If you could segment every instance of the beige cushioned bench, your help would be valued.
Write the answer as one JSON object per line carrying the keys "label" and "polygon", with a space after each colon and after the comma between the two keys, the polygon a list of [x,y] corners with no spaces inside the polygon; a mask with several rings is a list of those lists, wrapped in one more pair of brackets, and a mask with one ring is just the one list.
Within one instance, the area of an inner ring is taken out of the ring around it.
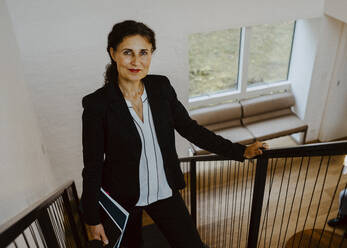
{"label": "beige cushioned bench", "polygon": [[[279,137],[299,132],[304,132],[304,144],[307,131],[307,125],[292,112],[291,108],[295,103],[294,96],[290,93],[280,93],[271,95],[263,96],[234,103],[228,103],[216,106],[194,110],[190,112],[191,118],[196,120],[200,124],[219,135],[234,142],[245,144],[252,144],[256,139],[260,141]],[[192,151],[194,155],[208,154],[209,152],[191,144]]]}

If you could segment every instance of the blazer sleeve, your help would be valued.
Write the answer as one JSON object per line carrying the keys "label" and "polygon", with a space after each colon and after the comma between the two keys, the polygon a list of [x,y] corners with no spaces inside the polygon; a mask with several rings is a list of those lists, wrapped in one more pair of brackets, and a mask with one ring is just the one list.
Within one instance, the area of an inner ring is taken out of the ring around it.
{"label": "blazer sleeve", "polygon": [[82,116],[82,134],[83,156],[84,167],[82,172],[83,182],[83,190],[81,199],[84,221],[90,225],[95,225],[100,223],[99,210],[98,202],[101,183],[102,171],[104,156],[104,112],[102,107],[90,103],[88,96],[83,98],[82,103],[84,109]]}
{"label": "blazer sleeve", "polygon": [[168,85],[168,96],[172,113],[174,120],[174,125],[179,134],[191,142],[200,147],[206,150],[229,158],[235,160],[240,161],[244,161],[244,156],[243,156],[246,146],[242,145],[238,143],[234,143],[213,132],[202,126],[198,124],[195,120],[191,119],[187,111],[181,102],[177,98],[176,93],[174,89],[171,85],[168,78],[165,77],[167,81]]}

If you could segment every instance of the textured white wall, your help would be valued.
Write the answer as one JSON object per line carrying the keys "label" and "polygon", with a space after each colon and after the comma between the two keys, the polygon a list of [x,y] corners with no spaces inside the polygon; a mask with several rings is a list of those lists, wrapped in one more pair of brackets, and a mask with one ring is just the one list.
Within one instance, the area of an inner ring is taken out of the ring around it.
{"label": "textured white wall", "polygon": [[0,146],[0,210],[0,225],[10,218],[16,215],[30,205],[53,191],[57,186],[42,140],[32,102],[23,77],[22,67],[20,62],[19,51],[14,34],[12,25],[5,1],[0,0],[0,31],[1,35],[0,44]]}
{"label": "textured white wall", "polygon": [[339,41],[339,45],[337,50],[337,54],[335,62],[336,65],[333,72],[331,79],[327,99],[328,97],[327,103],[325,107],[324,115],[322,119],[322,124],[320,128],[320,132],[319,139],[325,141],[339,138],[343,137],[347,137],[347,24],[344,24],[341,28],[341,33]]}
{"label": "textured white wall", "polygon": [[291,83],[293,93],[295,97],[296,106],[295,107],[295,111],[301,119],[305,119],[305,113],[307,102],[307,97],[309,93],[310,88],[310,84],[316,56],[317,49],[319,41],[319,36],[322,18],[311,18],[313,19],[298,20],[296,24],[295,34],[295,38],[293,44],[293,49],[289,76],[289,80]]}
{"label": "textured white wall", "polygon": [[[307,103],[304,120],[308,122],[309,128],[307,138],[308,141],[315,140],[319,138],[320,127],[323,119],[324,107],[331,102],[329,101],[334,101],[335,104],[344,101],[343,99],[328,99],[328,91],[334,67],[338,66],[335,62],[343,23],[330,17],[324,17],[319,31],[318,42],[309,90],[307,98]],[[340,138],[344,137],[342,132]],[[341,121],[337,119],[332,121]],[[337,105],[338,109],[341,106]]]}
{"label": "textured white wall", "polygon": [[[274,23],[297,19],[318,17],[322,16],[324,0],[295,0],[291,1],[277,0],[246,0],[200,1],[196,0],[184,1],[135,0],[125,1],[101,1],[83,0],[69,1],[65,0],[55,1],[34,0],[28,1],[13,0],[7,1],[18,41],[23,63],[23,73],[32,93],[33,100],[50,158],[59,182],[63,182],[68,178],[75,178],[79,187],[81,182],[82,157],[81,136],[81,97],[101,86],[104,67],[108,60],[105,48],[107,34],[114,23],[126,19],[133,19],[142,21],[150,26],[157,33],[158,48],[152,62],[151,73],[164,74],[169,77],[183,103],[187,105],[188,93],[188,52],[187,35],[192,32],[203,32],[219,29],[266,23]],[[176,143],[180,155],[186,155],[188,144],[181,139]]]}
{"label": "textured white wall", "polygon": [[[344,101],[344,98],[328,98],[328,91],[334,68],[339,67],[339,62],[335,63],[336,56],[341,34],[341,29],[343,23],[333,18],[324,15],[323,17],[297,21],[297,25],[295,38],[293,46],[293,51],[291,65],[290,80],[292,84],[292,89],[296,99],[296,103],[295,110],[299,117],[307,122],[309,126],[307,137],[307,141],[316,140],[320,138],[321,124],[323,120],[324,109],[326,105],[336,105],[336,110],[343,108],[342,102]],[[341,129],[334,130],[340,133],[339,138],[346,136]],[[334,119],[334,122],[339,122],[341,119]]]}

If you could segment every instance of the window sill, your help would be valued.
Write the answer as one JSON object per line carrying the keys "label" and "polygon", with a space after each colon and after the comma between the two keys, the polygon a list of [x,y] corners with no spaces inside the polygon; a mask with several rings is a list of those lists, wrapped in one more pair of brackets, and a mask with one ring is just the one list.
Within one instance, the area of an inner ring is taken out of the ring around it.
{"label": "window sill", "polygon": [[219,93],[214,94],[195,97],[189,99],[189,110],[203,107],[211,105],[214,105],[229,101],[231,102],[254,97],[262,95],[270,94],[273,92],[284,90],[290,90],[291,86],[290,81],[281,81],[281,82],[256,86],[248,88],[243,95],[240,90],[235,90]]}

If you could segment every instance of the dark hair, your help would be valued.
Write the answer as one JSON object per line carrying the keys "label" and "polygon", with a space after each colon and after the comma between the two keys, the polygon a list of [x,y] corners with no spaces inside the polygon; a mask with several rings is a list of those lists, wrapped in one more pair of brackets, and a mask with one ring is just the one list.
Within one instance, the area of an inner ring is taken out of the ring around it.
{"label": "dark hair", "polygon": [[136,35],[140,35],[147,39],[151,43],[152,47],[152,52],[154,52],[156,48],[155,34],[154,31],[144,24],[140,22],[138,22],[131,20],[126,20],[115,24],[112,29],[108,36],[107,51],[112,62],[106,65],[106,71],[104,75],[104,83],[106,84],[112,82],[116,82],[118,79],[118,72],[116,62],[112,58],[110,52],[111,46],[115,51],[118,45],[122,42],[125,37],[130,36]]}

